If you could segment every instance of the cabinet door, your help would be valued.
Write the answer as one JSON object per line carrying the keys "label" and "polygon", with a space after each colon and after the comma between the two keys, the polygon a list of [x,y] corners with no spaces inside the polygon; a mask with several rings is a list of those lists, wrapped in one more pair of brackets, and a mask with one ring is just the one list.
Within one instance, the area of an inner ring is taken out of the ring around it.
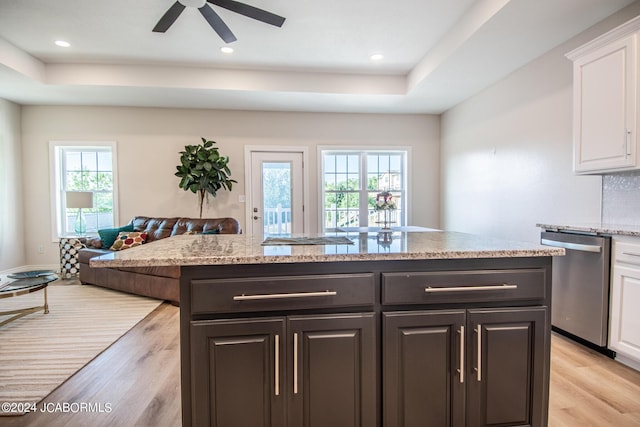
{"label": "cabinet door", "polygon": [[455,311],[432,311],[387,313],[383,314],[383,410],[385,427],[405,427],[416,426],[427,427],[464,426],[464,381],[469,380],[464,370],[465,366],[464,341],[465,310]]}
{"label": "cabinet door", "polygon": [[547,307],[529,308],[478,310],[468,310],[469,360],[468,366],[471,372],[467,384],[467,426],[499,426],[507,425],[530,426],[547,426],[548,389],[546,379],[549,374],[549,361],[550,329],[548,311]]}
{"label": "cabinet door", "polygon": [[576,172],[602,171],[629,168],[635,166],[636,138],[636,83],[635,79],[636,61],[636,35],[631,35],[574,60],[574,158]]}
{"label": "cabinet door", "polygon": [[376,326],[374,313],[367,314],[311,316],[292,317],[288,319],[288,335],[290,356],[288,360],[288,372],[290,372],[288,422],[288,426],[303,427],[366,427],[378,425],[376,370]]}
{"label": "cabinet door", "polygon": [[192,322],[191,330],[192,384],[192,416],[193,424],[198,426],[235,427],[285,426],[285,413],[283,384],[285,344],[284,334],[285,322],[284,318],[269,318],[267,319],[246,319]]}
{"label": "cabinet door", "polygon": [[621,355],[629,357],[636,362],[640,362],[640,312],[638,308],[640,301],[640,268],[614,264],[612,276],[610,334],[610,347]]}

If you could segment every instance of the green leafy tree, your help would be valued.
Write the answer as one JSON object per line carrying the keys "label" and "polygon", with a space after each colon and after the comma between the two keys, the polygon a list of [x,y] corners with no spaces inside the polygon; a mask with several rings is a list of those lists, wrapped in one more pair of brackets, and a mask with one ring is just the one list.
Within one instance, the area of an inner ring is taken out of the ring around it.
{"label": "green leafy tree", "polygon": [[265,184],[263,187],[263,195],[265,207],[270,208],[276,208],[278,204],[286,208],[291,208],[291,197],[290,170],[287,168],[265,168],[263,172],[263,180]]}
{"label": "green leafy tree", "polygon": [[200,145],[186,145],[184,151],[180,151],[180,163],[177,167],[177,171],[174,175],[180,178],[179,187],[186,191],[190,191],[198,195],[199,209],[200,218],[202,218],[203,202],[207,199],[209,195],[216,197],[218,191],[222,189],[232,191],[232,183],[238,182],[230,178],[231,172],[228,166],[229,157],[220,155],[218,148],[213,145],[217,142],[208,140],[203,137]]}

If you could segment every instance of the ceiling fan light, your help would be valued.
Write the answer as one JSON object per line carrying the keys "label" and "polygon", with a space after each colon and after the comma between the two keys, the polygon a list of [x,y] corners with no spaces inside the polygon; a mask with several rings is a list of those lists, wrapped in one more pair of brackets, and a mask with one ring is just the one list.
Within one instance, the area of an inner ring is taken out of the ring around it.
{"label": "ceiling fan light", "polygon": [[230,54],[234,52],[234,49],[232,47],[228,46],[224,46],[220,48],[221,52],[226,54]]}
{"label": "ceiling fan light", "polygon": [[370,55],[370,59],[373,61],[379,61],[383,59],[384,57],[384,55],[380,53],[375,53]]}
{"label": "ceiling fan light", "polygon": [[58,40],[54,41],[54,44],[60,47],[64,47],[65,48],[70,47],[70,43],[66,41],[62,40]]}

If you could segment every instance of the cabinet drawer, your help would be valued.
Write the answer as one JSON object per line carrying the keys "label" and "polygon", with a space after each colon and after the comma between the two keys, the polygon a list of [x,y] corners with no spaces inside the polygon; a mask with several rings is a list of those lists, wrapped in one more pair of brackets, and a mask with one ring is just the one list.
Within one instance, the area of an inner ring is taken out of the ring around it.
{"label": "cabinet drawer", "polygon": [[383,273],[382,278],[382,304],[389,305],[422,304],[471,302],[486,302],[524,300],[540,300],[545,298],[545,270],[530,269],[528,270],[490,270],[476,271]]}
{"label": "cabinet drawer", "polygon": [[195,280],[191,281],[192,293],[192,313],[196,314],[222,312],[250,312],[355,306],[373,306],[375,299],[375,279],[373,273],[349,274],[245,278]]}
{"label": "cabinet drawer", "polygon": [[636,266],[640,266],[640,244],[636,244],[632,243],[615,241],[614,239],[614,263],[620,263],[631,264]]}

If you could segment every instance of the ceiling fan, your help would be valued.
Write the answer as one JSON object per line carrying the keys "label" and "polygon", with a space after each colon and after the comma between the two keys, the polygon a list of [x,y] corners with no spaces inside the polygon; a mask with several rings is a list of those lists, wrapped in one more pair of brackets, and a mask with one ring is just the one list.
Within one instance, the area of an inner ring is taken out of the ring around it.
{"label": "ceiling fan", "polygon": [[283,25],[285,18],[262,9],[253,6],[233,0],[177,0],[160,19],[152,31],[165,33],[187,6],[192,7],[196,7],[214,30],[227,44],[237,40],[234,34],[217,13],[207,3],[207,2],[259,21],[265,23],[279,27]]}

